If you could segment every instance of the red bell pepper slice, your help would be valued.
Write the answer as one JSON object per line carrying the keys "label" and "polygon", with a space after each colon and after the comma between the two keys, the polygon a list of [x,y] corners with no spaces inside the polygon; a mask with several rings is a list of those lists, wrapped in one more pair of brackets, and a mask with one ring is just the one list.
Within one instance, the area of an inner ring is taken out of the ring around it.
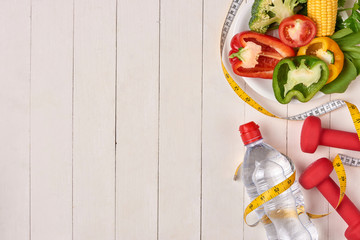
{"label": "red bell pepper slice", "polygon": [[247,31],[236,34],[231,41],[231,50],[229,53],[229,60],[235,74],[246,77],[252,77],[270,79],[272,78],[274,68],[281,59],[287,57],[295,56],[294,50],[290,47],[286,45],[276,38],[271,36],[250,31]]}

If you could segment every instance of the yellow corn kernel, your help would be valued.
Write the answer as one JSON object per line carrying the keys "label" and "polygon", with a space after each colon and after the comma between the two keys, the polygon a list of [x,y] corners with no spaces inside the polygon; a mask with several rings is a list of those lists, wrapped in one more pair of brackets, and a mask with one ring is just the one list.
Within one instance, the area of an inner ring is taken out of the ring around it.
{"label": "yellow corn kernel", "polygon": [[317,35],[318,37],[323,36],[329,36],[333,34],[335,29],[336,20],[337,14],[338,0],[308,0],[307,3],[307,7],[308,17],[309,17],[316,23],[317,29]]}

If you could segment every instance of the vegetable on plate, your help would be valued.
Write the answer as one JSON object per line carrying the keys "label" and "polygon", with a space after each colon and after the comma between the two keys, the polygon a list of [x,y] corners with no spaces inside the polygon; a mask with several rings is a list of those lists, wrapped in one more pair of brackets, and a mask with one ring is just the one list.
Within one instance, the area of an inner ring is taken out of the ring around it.
{"label": "vegetable on plate", "polygon": [[303,102],[307,102],[324,86],[328,78],[329,71],[326,63],[317,57],[311,56],[298,56],[296,57],[286,58],[280,61],[275,67],[273,77],[273,88],[274,94],[279,103],[285,104],[289,103],[294,97]]}
{"label": "vegetable on plate", "polygon": [[307,3],[307,11],[308,17],[309,17],[316,23],[317,29],[317,36],[329,36],[333,34],[335,29],[336,21],[337,18],[338,0],[308,0]]}
{"label": "vegetable on plate", "polygon": [[[351,8],[351,12],[350,16],[348,16],[348,18],[344,20],[342,16],[341,17],[341,12],[346,10],[350,10],[350,9],[339,9],[338,11],[338,15],[336,25],[335,29],[336,28],[337,30],[344,29],[350,29],[354,32],[359,32],[360,30],[360,0],[356,0],[358,1],[355,1],[353,7]],[[342,6],[342,8],[344,4],[343,2]],[[343,1],[345,0],[341,0]]]}
{"label": "vegetable on plate", "polygon": [[231,50],[229,53],[229,60],[232,66],[234,73],[240,76],[270,79],[272,78],[273,70],[278,62],[285,57],[294,56],[295,54],[294,50],[280,41],[280,40],[274,37],[250,31],[247,31],[236,34],[231,41]]}
{"label": "vegetable on plate", "polygon": [[349,84],[357,77],[357,71],[355,66],[349,59],[345,58],[344,65],[343,69],[339,76],[333,81],[330,83],[325,85],[320,91],[326,94],[337,93],[343,93],[347,89]]}
{"label": "vegetable on plate", "polygon": [[328,65],[329,71],[329,78],[327,83],[329,83],[336,79],[342,70],[344,62],[344,55],[339,46],[335,41],[330,38],[326,37],[317,37],[312,40],[308,45],[304,46],[299,49],[297,54],[298,56],[303,55],[312,55],[317,57],[323,60]]}
{"label": "vegetable on plate", "polygon": [[311,40],[315,37],[316,33],[316,26],[314,22],[309,18],[303,15],[297,14],[286,18],[280,23],[279,28],[279,32],[280,40],[287,45],[293,47],[300,47],[306,45],[311,42]]}
{"label": "vegetable on plate", "polygon": [[355,80],[358,75],[360,75],[360,46],[356,46],[360,43],[360,32],[354,32],[349,28],[345,28],[338,31],[331,36],[332,39],[337,42],[337,43],[344,54],[344,64],[343,69],[337,78],[333,81],[325,85],[321,90],[325,94],[337,93],[341,93],[345,92],[348,87],[353,80]]}
{"label": "vegetable on plate", "polygon": [[251,17],[249,23],[249,28],[254,31],[261,33],[265,33],[269,29],[270,25],[276,24],[280,24],[281,21],[286,18],[295,14],[299,10],[302,8],[301,4],[305,3],[308,0],[255,0],[252,6]]}

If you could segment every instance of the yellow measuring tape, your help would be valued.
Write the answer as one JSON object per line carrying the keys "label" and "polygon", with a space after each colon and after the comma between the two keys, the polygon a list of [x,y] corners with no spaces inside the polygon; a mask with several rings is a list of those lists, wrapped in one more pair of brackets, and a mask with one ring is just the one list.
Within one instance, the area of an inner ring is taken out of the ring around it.
{"label": "yellow measuring tape", "polygon": [[[239,86],[226,69],[221,56],[221,62],[224,75],[234,92],[244,101],[258,111],[266,115],[274,118],[292,120],[305,120],[305,118],[312,115],[317,116],[323,115],[342,107],[347,106],[353,121],[357,134],[360,140],[360,114],[357,108],[354,104],[341,100],[334,100],[329,102],[303,113],[294,116],[286,117],[280,117],[268,111],[254,100],[243,90]],[[255,226],[259,223],[250,224],[247,223],[246,218],[250,213],[268,201],[269,201],[282,193],[291,187],[295,180],[295,171],[290,177],[261,194],[247,206],[244,212],[244,221],[250,226]],[[336,209],[340,204],[345,194],[346,188],[346,176],[343,161],[349,160],[349,165],[354,166],[355,164],[360,166],[360,160],[342,155],[337,155],[333,161],[333,166],[336,172],[340,186],[340,194],[338,203]],[[233,0],[223,25],[220,46],[220,53],[222,57],[224,44],[233,21],[238,10],[243,0]],[[317,215],[317,214],[306,213],[310,218],[320,218],[328,215],[331,213]],[[267,216],[264,216],[261,221],[264,223],[271,222]],[[236,170],[234,179],[236,179],[241,165],[241,163]],[[303,213],[305,209],[298,209],[297,214]],[[289,215],[288,213],[286,214],[282,214],[282,216]]]}
{"label": "yellow measuring tape", "polygon": [[279,195],[285,191],[290,188],[290,186],[294,183],[296,171],[294,171],[294,173],[288,178],[282,182],[278,184],[261,194],[250,203],[246,208],[244,212],[244,217],[245,223],[252,227],[257,225],[258,221],[254,224],[248,224],[246,220],[247,215],[259,207],[263,204]]}
{"label": "yellow measuring tape", "polygon": [[[253,224],[248,224],[246,218],[249,214],[262,205],[267,202],[276,197],[290,188],[295,181],[296,170],[292,175],[283,181],[271,188],[261,194],[256,198],[248,205],[244,211],[244,217],[245,223],[252,227],[256,226],[259,221]],[[340,194],[338,203],[336,209],[340,204],[345,194],[346,188],[346,176],[344,166],[339,155],[337,155],[333,161],[333,166],[335,170],[339,180],[340,186]],[[319,214],[306,213],[311,218],[320,218],[328,215],[332,212],[325,214]],[[294,216],[291,214],[291,210],[287,210],[285,215],[282,211],[277,213],[277,217],[280,215],[284,217],[289,216]],[[262,223],[268,223],[272,221],[265,215],[261,221]],[[295,214],[301,214],[304,212],[304,208],[300,207]]]}
{"label": "yellow measuring tape", "polygon": [[[268,116],[280,119],[295,120],[305,120],[305,118],[312,115],[317,116],[323,115],[330,112],[342,107],[346,105],[350,113],[357,133],[360,140],[360,113],[355,105],[346,101],[340,100],[334,100],[324,104],[320,106],[310,110],[304,113],[299,114],[295,116],[285,117],[280,117],[268,111],[254,100],[243,90],[239,86],[236,82],[230,75],[225,66],[222,59],[221,61],[222,67],[225,77],[235,93],[244,101],[255,109],[264,114]],[[332,104],[336,104],[333,107]]]}

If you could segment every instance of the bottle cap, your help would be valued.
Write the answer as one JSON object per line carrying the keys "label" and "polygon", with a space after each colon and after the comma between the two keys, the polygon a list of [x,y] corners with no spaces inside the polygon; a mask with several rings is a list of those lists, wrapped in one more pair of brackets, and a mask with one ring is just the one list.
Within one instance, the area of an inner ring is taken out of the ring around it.
{"label": "bottle cap", "polygon": [[240,125],[239,129],[244,145],[246,145],[256,141],[262,139],[262,136],[258,125],[252,121],[251,122],[241,125]]}

